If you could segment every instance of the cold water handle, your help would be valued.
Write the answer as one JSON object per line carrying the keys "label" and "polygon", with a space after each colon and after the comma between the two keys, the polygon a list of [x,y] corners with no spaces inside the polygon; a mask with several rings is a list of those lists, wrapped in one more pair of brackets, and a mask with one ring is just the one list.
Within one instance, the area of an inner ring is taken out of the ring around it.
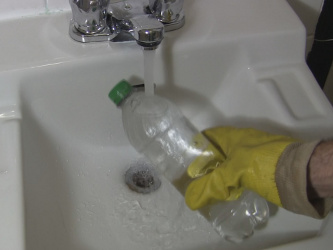
{"label": "cold water handle", "polygon": [[91,1],[83,0],[70,0],[69,2],[71,6],[72,10],[74,24],[77,29],[83,33],[87,34],[91,34],[98,33],[102,31],[107,27],[106,22],[106,17],[107,7],[110,0],[89,0]]}
{"label": "cold water handle", "polygon": [[165,31],[170,31],[181,28],[184,25],[185,21],[185,17],[183,8],[184,2],[184,0],[149,0],[149,7],[151,12],[155,15],[157,19],[163,23],[164,23],[165,27]]}

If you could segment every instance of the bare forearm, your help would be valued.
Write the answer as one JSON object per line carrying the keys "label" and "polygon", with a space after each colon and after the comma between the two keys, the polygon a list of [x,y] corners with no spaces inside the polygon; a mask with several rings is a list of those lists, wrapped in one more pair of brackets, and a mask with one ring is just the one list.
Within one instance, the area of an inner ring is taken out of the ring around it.
{"label": "bare forearm", "polygon": [[319,144],[315,149],[310,159],[308,167],[308,194],[310,199],[321,198],[328,198],[333,197],[333,141],[324,141]]}
{"label": "bare forearm", "polygon": [[320,219],[324,217],[330,212],[333,207],[333,178],[333,168],[332,164],[333,156],[333,142],[326,142],[312,141],[314,142],[298,143],[294,143],[286,148],[279,160],[276,171],[276,181],[282,204],[284,208],[290,211]]}

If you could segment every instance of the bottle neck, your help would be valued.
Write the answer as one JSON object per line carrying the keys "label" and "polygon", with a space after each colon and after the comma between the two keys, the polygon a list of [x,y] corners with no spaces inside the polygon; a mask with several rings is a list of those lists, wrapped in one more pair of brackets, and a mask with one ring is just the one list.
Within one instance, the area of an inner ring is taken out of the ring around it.
{"label": "bottle neck", "polygon": [[135,90],[134,92],[133,90],[119,102],[117,106],[118,108],[122,108],[127,101],[128,103],[129,98],[130,100],[131,98],[135,92]]}

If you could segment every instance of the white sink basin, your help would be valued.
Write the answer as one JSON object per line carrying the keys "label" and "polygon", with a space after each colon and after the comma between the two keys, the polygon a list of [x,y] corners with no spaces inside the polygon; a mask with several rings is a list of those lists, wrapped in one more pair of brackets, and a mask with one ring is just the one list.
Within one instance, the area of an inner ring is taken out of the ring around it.
{"label": "white sink basin", "polygon": [[[39,250],[168,249],[262,249],[313,237],[320,233],[326,222],[308,218],[271,206],[271,217],[267,225],[257,231],[253,237],[239,245],[233,245],[221,239],[204,219],[186,207],[182,198],[162,176],[162,187],[152,194],[142,195],[130,191],[124,182],[124,174],[130,164],[140,158],[128,142],[122,128],[121,113],[108,99],[107,93],[121,78],[131,79],[133,83],[141,83],[143,77],[142,50],[134,43],[117,44],[109,43],[82,44],[72,41],[67,34],[70,12],[57,15],[31,18],[9,22],[0,25],[8,34],[3,42],[11,45],[0,64],[0,222],[0,250]],[[180,30],[169,33],[156,53],[155,77],[157,86],[156,92],[173,100],[199,129],[221,125],[231,125],[255,128],[310,139],[332,136],[333,111],[304,62],[304,29],[295,15],[284,1],[246,0],[215,0],[205,1],[186,1],[186,25]],[[30,32],[25,34],[25,42],[15,40],[11,32],[13,26]]]}

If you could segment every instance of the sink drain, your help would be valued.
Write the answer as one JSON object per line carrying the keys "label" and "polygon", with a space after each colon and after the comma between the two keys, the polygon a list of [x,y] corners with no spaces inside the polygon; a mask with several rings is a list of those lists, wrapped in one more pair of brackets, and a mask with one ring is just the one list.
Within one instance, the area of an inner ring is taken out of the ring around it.
{"label": "sink drain", "polygon": [[128,185],[130,189],[139,193],[147,194],[157,190],[160,187],[161,183],[160,179],[159,179],[157,174],[152,165],[142,160],[140,160],[130,165],[132,166],[128,169],[125,175],[125,181],[127,185]]}

